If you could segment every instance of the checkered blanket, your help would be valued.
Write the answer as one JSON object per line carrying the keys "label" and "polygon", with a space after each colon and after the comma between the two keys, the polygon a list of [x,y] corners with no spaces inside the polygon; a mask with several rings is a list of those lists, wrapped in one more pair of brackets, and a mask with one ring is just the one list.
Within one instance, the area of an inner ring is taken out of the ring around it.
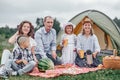
{"label": "checkered blanket", "polygon": [[75,75],[83,73],[87,73],[91,71],[95,71],[100,69],[96,67],[97,68],[91,68],[79,67],[75,65],[69,65],[71,64],[67,65],[63,65],[55,66],[55,69],[53,70],[47,70],[44,72],[39,71],[39,70],[36,66],[31,73],[28,74],[32,76],[37,76],[41,77],[48,78],[56,77],[62,75]]}

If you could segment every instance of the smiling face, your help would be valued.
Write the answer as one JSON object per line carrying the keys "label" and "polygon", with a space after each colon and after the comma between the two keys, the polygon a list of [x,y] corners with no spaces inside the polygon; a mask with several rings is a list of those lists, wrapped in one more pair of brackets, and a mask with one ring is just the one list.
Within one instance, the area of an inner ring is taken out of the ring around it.
{"label": "smiling face", "polygon": [[18,26],[19,35],[31,36],[33,39],[34,33],[34,28],[31,22],[27,21],[22,21]]}
{"label": "smiling face", "polygon": [[92,27],[90,23],[85,23],[83,26],[83,28],[85,32],[85,34],[89,35],[91,32],[91,27]]}
{"label": "smiling face", "polygon": [[44,21],[44,24],[46,32],[49,32],[53,26],[53,24],[54,22],[52,17],[46,17]]}
{"label": "smiling face", "polygon": [[67,25],[65,28],[65,32],[68,34],[72,34],[73,30],[73,26],[71,25]]}
{"label": "smiling face", "polygon": [[83,24],[83,28],[82,35],[93,35],[93,31],[91,23],[88,22]]}
{"label": "smiling face", "polygon": [[22,27],[22,29],[23,35],[27,35],[30,31],[30,27],[29,23],[24,23]]}

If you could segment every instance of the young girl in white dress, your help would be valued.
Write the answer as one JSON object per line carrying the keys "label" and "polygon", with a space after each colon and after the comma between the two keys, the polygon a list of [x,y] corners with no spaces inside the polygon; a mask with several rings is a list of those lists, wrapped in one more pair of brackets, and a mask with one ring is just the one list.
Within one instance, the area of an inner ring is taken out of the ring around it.
{"label": "young girl in white dress", "polygon": [[65,33],[62,35],[60,44],[63,48],[62,49],[62,54],[61,58],[62,64],[74,64],[75,63],[76,51],[76,36],[73,32],[74,25],[72,23],[68,22],[65,26],[64,29]]}

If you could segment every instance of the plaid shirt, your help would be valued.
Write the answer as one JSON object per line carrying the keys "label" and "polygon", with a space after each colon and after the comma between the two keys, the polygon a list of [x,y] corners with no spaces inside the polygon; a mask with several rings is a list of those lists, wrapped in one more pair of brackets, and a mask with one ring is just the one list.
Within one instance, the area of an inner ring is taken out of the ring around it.
{"label": "plaid shirt", "polygon": [[[19,60],[23,60],[21,59],[25,60],[29,61],[28,62],[33,60],[33,57],[31,51],[29,51],[29,50],[25,48],[26,49],[23,49],[19,47],[18,47],[14,49],[13,54],[13,59],[14,61]],[[26,66],[22,63],[17,65],[19,66],[17,67],[23,68],[21,67]]]}

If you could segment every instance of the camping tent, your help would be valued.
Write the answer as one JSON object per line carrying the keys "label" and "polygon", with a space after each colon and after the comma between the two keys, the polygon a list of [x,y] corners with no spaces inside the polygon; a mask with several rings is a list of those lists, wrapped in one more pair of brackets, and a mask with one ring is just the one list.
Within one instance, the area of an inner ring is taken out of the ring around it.
{"label": "camping tent", "polygon": [[[85,11],[81,13],[80,13],[74,17],[70,20],[68,21],[71,22],[76,25],[75,30],[74,28],[74,32],[77,36],[79,34],[82,28],[82,21],[87,17],[89,17],[93,22],[93,28],[94,32],[96,35],[98,39],[101,49],[113,50],[114,49],[120,50],[120,40],[119,42],[120,38],[120,31],[119,27],[115,24],[113,20],[111,20],[108,16],[101,12],[96,10],[89,10]],[[65,32],[62,30],[61,30],[58,35],[57,42],[58,45],[60,41],[60,36]]]}

